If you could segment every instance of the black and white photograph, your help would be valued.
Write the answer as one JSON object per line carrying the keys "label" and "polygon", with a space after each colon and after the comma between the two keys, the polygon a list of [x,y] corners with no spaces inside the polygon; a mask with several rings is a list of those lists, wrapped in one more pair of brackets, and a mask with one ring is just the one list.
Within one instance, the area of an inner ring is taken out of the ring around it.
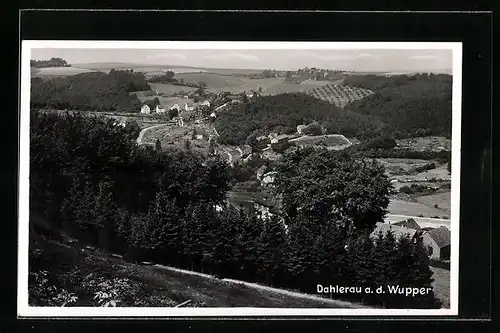
{"label": "black and white photograph", "polygon": [[31,317],[112,316],[179,317],[202,316],[257,316],[458,315],[458,301],[462,43],[439,42],[233,42],[24,40],[21,46],[18,314]]}

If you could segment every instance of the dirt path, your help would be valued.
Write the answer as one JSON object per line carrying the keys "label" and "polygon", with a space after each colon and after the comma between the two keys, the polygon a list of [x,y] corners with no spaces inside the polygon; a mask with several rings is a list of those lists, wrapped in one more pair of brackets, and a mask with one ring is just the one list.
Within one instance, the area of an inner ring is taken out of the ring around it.
{"label": "dirt path", "polygon": [[344,308],[370,308],[365,306],[355,303],[331,299],[313,295],[285,290],[261,285],[254,283],[231,279],[225,278],[219,279],[214,276],[197,272],[180,269],[162,265],[157,264],[153,266],[163,269],[189,275],[193,275],[215,280],[224,281],[229,283],[236,284],[244,285],[253,289],[257,289],[289,296],[292,297],[319,301],[337,305],[338,306]]}

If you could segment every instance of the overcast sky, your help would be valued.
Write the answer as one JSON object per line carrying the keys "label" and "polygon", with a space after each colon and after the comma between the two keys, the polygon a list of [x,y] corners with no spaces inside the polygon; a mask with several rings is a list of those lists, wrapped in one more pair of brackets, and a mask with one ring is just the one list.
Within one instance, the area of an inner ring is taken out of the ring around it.
{"label": "overcast sky", "polygon": [[300,68],[309,67],[332,69],[362,71],[449,71],[452,67],[452,50],[306,50],[240,50],[179,50],[113,49],[60,49],[48,48],[46,49],[32,49],[31,59],[38,60],[46,60],[52,57],[59,57],[71,64],[109,62],[124,62],[138,64],[164,65],[174,65],[213,68],[295,70]]}

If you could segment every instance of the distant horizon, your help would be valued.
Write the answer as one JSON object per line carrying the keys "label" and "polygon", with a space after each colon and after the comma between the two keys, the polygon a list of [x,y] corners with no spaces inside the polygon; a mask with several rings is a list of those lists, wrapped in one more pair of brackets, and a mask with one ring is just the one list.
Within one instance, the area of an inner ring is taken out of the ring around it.
{"label": "distant horizon", "polygon": [[295,71],[306,67],[313,68],[351,72],[376,72],[380,73],[403,72],[419,73],[432,72],[452,73],[452,51],[445,49],[432,50],[362,49],[320,50],[296,49],[242,50],[238,49],[232,50],[202,49],[197,50],[189,49],[185,50],[171,49],[164,50],[132,49],[90,49],[39,48],[32,49],[31,60],[48,60],[53,57],[61,58],[73,66],[93,64],[121,64],[125,66],[146,67],[182,67],[187,68],[260,70],[273,69],[279,71]]}
{"label": "distant horizon", "polygon": [[[184,65],[162,64],[152,64],[124,62],[120,62],[97,62],[75,63],[67,63],[76,67],[80,65],[115,64],[124,65],[124,67],[145,67],[143,68],[152,67],[179,68],[207,69],[216,69],[239,70],[251,70],[255,71],[260,70],[276,70],[277,72],[290,71],[295,71],[299,69],[309,68],[313,68],[336,71],[351,72],[364,72],[381,73],[402,72],[423,73],[440,72],[447,73],[451,73],[452,69],[451,68],[447,69],[448,68],[429,70],[415,70],[405,69],[386,71],[377,71],[355,70],[349,70],[337,68],[323,68],[312,66],[307,66],[299,68],[287,69],[261,68],[245,68],[223,67],[208,67],[200,65]],[[48,59],[32,59],[35,60],[50,60]]]}

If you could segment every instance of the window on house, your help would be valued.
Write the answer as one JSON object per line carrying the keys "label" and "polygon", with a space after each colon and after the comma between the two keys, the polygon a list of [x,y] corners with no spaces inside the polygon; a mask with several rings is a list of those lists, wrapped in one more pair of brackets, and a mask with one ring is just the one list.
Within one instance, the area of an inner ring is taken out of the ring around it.
{"label": "window on house", "polygon": [[430,257],[433,253],[433,250],[432,246],[428,246],[428,253]]}

